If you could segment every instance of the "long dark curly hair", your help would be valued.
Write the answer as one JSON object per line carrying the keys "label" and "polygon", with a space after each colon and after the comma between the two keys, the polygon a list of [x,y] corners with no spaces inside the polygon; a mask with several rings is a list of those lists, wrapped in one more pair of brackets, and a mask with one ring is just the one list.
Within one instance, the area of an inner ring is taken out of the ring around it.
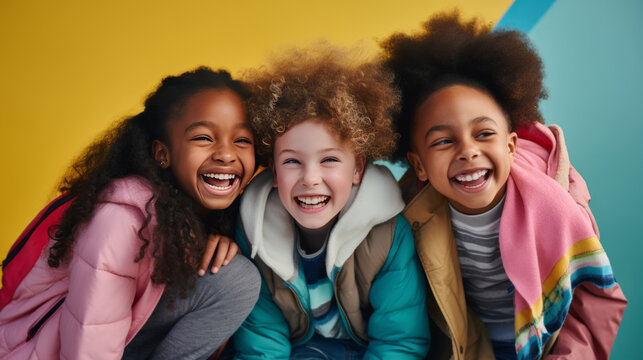
{"label": "long dark curly hair", "polygon": [[[229,73],[222,70],[214,71],[206,67],[201,67],[177,76],[169,76],[163,79],[158,88],[146,98],[144,111],[121,122],[90,146],[84,152],[67,171],[58,187],[61,192],[68,191],[74,196],[73,202],[63,215],[60,224],[55,230],[55,243],[49,250],[48,265],[55,268],[66,261],[76,240],[75,233],[80,226],[90,220],[100,194],[114,180],[137,174],[147,180],[154,191],[146,206],[147,217],[138,233],[141,243],[139,254],[133,261],[141,261],[151,243],[155,263],[151,278],[154,283],[165,284],[167,289],[176,288],[182,298],[193,285],[196,271],[209,232],[232,236],[238,206],[236,202],[226,209],[213,211],[204,219],[198,215],[193,201],[180,187],[169,169],[162,169],[153,157],[152,142],[156,139],[168,144],[167,122],[179,112],[191,96],[206,89],[229,89],[247,101],[248,94],[243,83],[232,79]],[[157,224],[152,231],[152,241],[143,235],[152,218],[154,212]]]}
{"label": "long dark curly hair", "polygon": [[478,19],[463,20],[458,11],[433,15],[423,26],[423,31],[412,35],[397,33],[392,35],[381,43],[385,58],[385,62],[395,74],[395,80],[402,93],[401,110],[395,119],[397,131],[402,135],[395,158],[404,161],[410,148],[411,133],[416,109],[433,93],[449,85],[461,84],[477,88],[491,95],[505,112],[510,123],[510,129],[515,130],[534,122],[543,122],[539,109],[539,100],[548,97],[543,85],[543,64],[537,52],[531,45],[525,34],[517,31],[501,30],[492,30],[490,25],[484,24]]}

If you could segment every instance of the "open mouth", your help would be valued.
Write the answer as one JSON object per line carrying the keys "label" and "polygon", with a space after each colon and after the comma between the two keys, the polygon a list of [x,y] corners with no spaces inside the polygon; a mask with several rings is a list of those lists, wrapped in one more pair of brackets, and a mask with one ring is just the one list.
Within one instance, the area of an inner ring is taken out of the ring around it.
{"label": "open mouth", "polygon": [[203,180],[206,184],[209,187],[216,190],[227,190],[233,187],[235,183],[239,177],[237,175],[231,174],[208,173],[206,174],[202,174],[200,175]]}
{"label": "open mouth", "polygon": [[493,171],[486,169],[481,170],[477,170],[473,172],[467,173],[458,174],[452,178],[456,183],[462,186],[466,189],[476,189],[482,187],[486,182],[492,172]]}
{"label": "open mouth", "polygon": [[299,196],[295,198],[299,206],[305,209],[316,209],[325,206],[328,202],[331,197],[321,195],[319,196]]}

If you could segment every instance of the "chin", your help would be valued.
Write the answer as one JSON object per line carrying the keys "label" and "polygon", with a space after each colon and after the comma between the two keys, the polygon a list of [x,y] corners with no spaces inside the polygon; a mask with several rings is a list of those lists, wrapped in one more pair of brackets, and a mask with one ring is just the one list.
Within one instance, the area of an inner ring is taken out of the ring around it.
{"label": "chin", "polygon": [[221,200],[206,202],[205,207],[209,210],[222,210],[228,208],[233,202],[233,198],[232,200],[228,200],[220,199]]}
{"label": "chin", "polygon": [[329,221],[323,222],[323,220],[319,221],[315,220],[303,221],[301,222],[297,220],[298,224],[303,227],[307,229],[311,229],[312,230],[321,228],[326,225]]}

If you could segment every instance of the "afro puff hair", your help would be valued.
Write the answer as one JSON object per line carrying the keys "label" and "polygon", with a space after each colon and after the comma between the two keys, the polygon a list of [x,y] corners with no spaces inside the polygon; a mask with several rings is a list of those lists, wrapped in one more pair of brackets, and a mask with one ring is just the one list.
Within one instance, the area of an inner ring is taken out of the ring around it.
{"label": "afro puff hair", "polygon": [[490,94],[504,111],[510,123],[510,129],[515,130],[535,122],[543,122],[538,106],[540,99],[544,99],[548,96],[542,82],[544,74],[542,61],[524,33],[516,31],[502,30],[491,30],[491,26],[483,24],[476,18],[466,21],[460,17],[459,12],[441,13],[431,17],[423,26],[423,32],[409,35],[398,33],[392,35],[381,43],[386,65],[395,73],[395,80],[401,91],[401,109],[395,118],[396,127],[401,136],[399,146],[394,158],[403,162],[409,149],[415,111],[423,101],[436,91],[449,85],[460,84],[476,87]]}

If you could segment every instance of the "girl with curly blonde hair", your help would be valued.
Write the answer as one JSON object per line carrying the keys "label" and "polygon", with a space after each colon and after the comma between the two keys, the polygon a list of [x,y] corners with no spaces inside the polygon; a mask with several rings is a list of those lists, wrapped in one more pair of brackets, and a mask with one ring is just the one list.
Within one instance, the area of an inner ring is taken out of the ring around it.
{"label": "girl with curly blonde hair", "polygon": [[397,107],[398,95],[392,84],[393,76],[377,63],[360,60],[357,52],[332,46],[324,43],[309,49],[294,49],[275,59],[266,67],[245,74],[252,93],[248,108],[250,121],[259,134],[257,151],[260,161],[270,169],[257,176],[247,189],[241,203],[242,228],[237,235],[240,248],[254,259],[263,275],[263,285],[259,301],[246,321],[233,337],[237,358],[251,358],[262,355],[272,359],[303,358],[341,358],[347,356],[369,358],[422,359],[428,351],[429,335],[424,284],[409,225],[399,214],[404,205],[395,180],[386,168],[371,164],[373,160],[387,157],[394,150],[396,138],[391,125],[393,112]]}

